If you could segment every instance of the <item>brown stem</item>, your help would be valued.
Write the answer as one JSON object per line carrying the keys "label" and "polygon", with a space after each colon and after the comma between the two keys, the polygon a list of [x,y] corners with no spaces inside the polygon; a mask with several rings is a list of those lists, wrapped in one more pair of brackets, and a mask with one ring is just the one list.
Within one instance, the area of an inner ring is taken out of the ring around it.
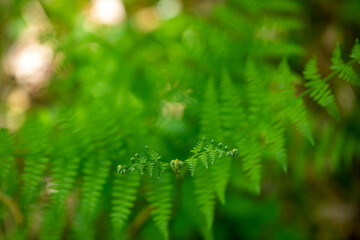
{"label": "brown stem", "polygon": [[11,213],[14,217],[15,220],[17,224],[21,225],[23,222],[23,217],[15,201],[14,201],[9,197],[1,192],[0,193],[0,202],[4,204],[3,205],[8,207]]}
{"label": "brown stem", "polygon": [[136,239],[136,235],[138,231],[145,223],[150,217],[153,210],[151,207],[147,206],[140,211],[131,223],[128,230],[128,234],[130,237],[130,239]]}

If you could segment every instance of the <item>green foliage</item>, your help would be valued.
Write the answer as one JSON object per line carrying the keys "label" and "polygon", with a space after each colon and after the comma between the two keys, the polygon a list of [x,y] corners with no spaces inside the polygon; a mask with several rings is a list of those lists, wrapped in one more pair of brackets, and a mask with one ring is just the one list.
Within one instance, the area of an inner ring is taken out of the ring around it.
{"label": "green foliage", "polygon": [[197,203],[198,207],[199,205],[199,210],[205,220],[206,231],[209,231],[212,227],[214,219],[215,200],[215,196],[213,188],[210,183],[211,181],[210,177],[211,176],[203,174],[205,175],[196,176],[194,180],[195,188],[195,192]]}
{"label": "green foliage", "polygon": [[1,158],[0,165],[0,188],[2,192],[6,192],[9,190],[5,188],[7,187],[5,183],[8,179],[11,171],[14,167],[13,165],[14,165],[13,141],[12,137],[6,129],[0,129],[0,160]]}
{"label": "green foliage", "polygon": [[149,182],[147,193],[146,193],[148,201],[152,210],[152,214],[155,224],[161,232],[164,238],[165,239],[169,239],[169,222],[171,218],[172,202],[172,195],[173,185],[171,179],[169,175],[165,175],[160,179],[151,179]]}
{"label": "green foliage", "polygon": [[286,60],[283,60],[279,66],[277,80],[280,100],[280,108],[283,115],[286,115],[286,118],[290,120],[303,135],[309,140],[312,145],[314,144],[307,112],[303,101],[300,97],[296,96],[296,89],[294,83],[295,78],[290,69]]}
{"label": "green foliage", "polygon": [[116,239],[121,238],[122,231],[127,222],[130,215],[136,199],[137,195],[138,188],[140,184],[140,176],[137,174],[133,174],[129,175],[118,175],[114,177],[112,196],[113,198],[112,203],[111,218],[113,230],[113,238]]}
{"label": "green foliage", "polygon": [[339,116],[334,96],[328,84],[322,80],[317,68],[316,63],[316,59],[315,57],[310,61],[308,62],[306,66],[304,71],[304,75],[305,79],[309,80],[305,85],[310,91],[310,97],[312,98],[328,111],[328,113],[336,119],[339,120]]}
{"label": "green foliage", "polygon": [[[48,155],[49,149],[48,141],[46,137],[46,128],[42,127],[38,119],[33,119],[33,121],[28,121],[26,125],[20,130],[19,136],[19,140],[18,151],[23,151],[24,157],[24,172],[22,175],[22,199],[23,203],[26,207],[30,204],[39,196],[40,191],[40,184],[43,183],[44,173],[48,163],[49,159]],[[33,136],[30,139],[29,136]]]}
{"label": "green foliage", "polygon": [[[142,2],[126,1],[127,18],[124,23],[113,26],[98,25],[88,17],[83,8],[87,3],[78,0],[68,11],[66,2],[41,1],[40,7],[50,20],[51,29],[43,31],[42,41],[54,48],[54,60],[49,68],[50,82],[33,89],[12,76],[4,83],[0,83],[1,93],[10,92],[13,84],[22,91],[31,106],[13,107],[10,96],[0,106],[0,122],[12,127],[14,113],[22,122],[17,129],[0,129],[0,239],[197,239],[201,237],[208,239],[292,239],[291,230],[281,231],[276,237],[272,222],[289,227],[289,219],[297,223],[291,213],[280,215],[281,202],[257,208],[261,201],[276,201],[266,197],[294,196],[298,201],[285,202],[284,206],[303,203],[303,187],[312,179],[324,179],[332,174],[345,174],[359,156],[359,101],[358,97],[360,53],[359,41],[355,42],[348,60],[342,57],[339,44],[333,53],[329,75],[323,77],[325,62],[319,55],[319,70],[315,56],[304,66],[304,56],[311,55],[302,35],[306,26],[308,2],[267,0],[261,1],[231,0],[216,4],[212,0],[199,3],[183,2],[184,11],[177,16],[167,20],[161,14],[160,8],[165,1],[150,1],[154,6],[143,9]],[[307,100],[307,95],[327,111],[338,123],[323,115]],[[4,33],[28,17],[18,16],[4,28],[0,23],[0,33]],[[146,18],[149,29],[145,30],[140,27],[143,15],[154,16],[155,21]],[[258,230],[254,219],[269,227],[266,231]],[[18,6],[19,13],[26,10],[24,1],[19,1]],[[316,227],[311,225],[307,231],[312,234]],[[308,220],[311,213],[303,213]],[[139,151],[145,146],[144,155]]]}
{"label": "green foliage", "polygon": [[350,57],[354,59],[350,63],[346,64],[342,60],[340,47],[339,44],[335,50],[334,50],[332,58],[332,64],[331,69],[332,69],[337,72],[338,72],[339,78],[341,78],[349,82],[358,86],[360,86],[360,78],[358,74],[351,64],[353,62],[359,61],[360,57],[359,56],[359,44],[358,40],[357,40],[353,48],[353,50],[350,56]]}

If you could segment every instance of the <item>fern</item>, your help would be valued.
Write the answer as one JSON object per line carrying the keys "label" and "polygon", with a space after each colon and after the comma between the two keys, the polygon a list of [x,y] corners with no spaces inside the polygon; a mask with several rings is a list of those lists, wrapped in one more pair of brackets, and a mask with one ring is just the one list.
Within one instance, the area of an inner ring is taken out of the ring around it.
{"label": "fern", "polygon": [[211,181],[214,187],[216,193],[219,199],[222,204],[225,204],[225,191],[229,180],[230,174],[231,161],[229,158],[225,158],[220,161],[217,161],[214,165],[211,170]]}
{"label": "fern", "polygon": [[51,167],[51,186],[49,186],[51,200],[48,205],[44,214],[44,218],[41,235],[42,239],[60,239],[63,228],[65,224],[65,220],[66,200],[74,185],[76,176],[77,176],[80,159],[78,155],[75,142],[72,144],[67,144],[73,141],[76,136],[74,126],[74,115],[66,115],[59,117],[59,132],[57,136],[57,140],[54,151],[58,154],[52,156]]}
{"label": "fern", "polygon": [[243,165],[243,169],[246,175],[250,180],[250,184],[258,193],[260,190],[260,183],[261,167],[260,163],[261,159],[261,153],[262,151],[255,137],[259,132],[261,126],[257,126],[259,120],[263,117],[260,115],[264,114],[266,107],[265,109],[264,101],[266,101],[266,97],[264,93],[265,84],[257,73],[255,65],[252,60],[248,60],[245,70],[245,78],[247,82],[248,94],[250,101],[248,122],[251,122],[252,129],[248,136],[244,139],[239,148],[241,158],[242,156]]}
{"label": "fern", "polygon": [[[198,4],[188,1],[183,5],[184,11],[169,21],[161,19],[158,29],[143,34],[136,30],[143,13],[163,17],[160,10],[166,1],[160,1],[158,5],[145,9],[135,1],[126,1],[127,23],[115,26],[101,27],[88,20],[88,15],[78,18],[73,14],[57,15],[66,4],[42,4],[36,7],[44,9],[48,18],[51,45],[61,46],[61,53],[57,52],[47,74],[52,75],[46,86],[32,89],[17,73],[10,77],[7,67],[0,74],[5,80],[0,83],[1,93],[6,95],[16,89],[22,91],[26,101],[14,105],[10,96],[1,97],[0,110],[0,123],[11,126],[13,114],[25,123],[17,130],[0,130],[0,239],[121,239],[125,238],[158,239],[163,238],[195,239],[198,231],[207,239],[213,239],[213,224],[215,234],[225,233],[234,221],[240,227],[222,238],[249,237],[247,224],[242,217],[252,220],[263,210],[249,209],[251,217],[233,207],[232,202],[244,197],[243,190],[247,188],[259,194],[263,178],[272,173],[272,163],[268,159],[277,161],[285,172],[289,168],[286,185],[277,185],[282,181],[273,177],[263,194],[265,198],[275,185],[276,191],[294,187],[292,172],[299,176],[295,186],[302,189],[300,184],[309,180],[314,184],[330,163],[334,172],[350,168],[359,155],[358,143],[357,97],[351,99],[353,115],[348,111],[342,124],[337,125],[323,118],[311,125],[303,97],[307,94],[334,117],[339,118],[336,102],[328,81],[336,77],[359,87],[360,44],[356,41],[348,60],[342,58],[339,46],[334,50],[330,75],[322,77],[313,58],[304,70],[306,90],[298,96],[299,78],[284,59],[288,58],[297,70],[301,68],[302,57],[308,54],[307,47],[297,41],[304,26],[305,5],[301,1],[273,0],[228,0],[218,4],[213,1]],[[20,35],[17,17],[10,14],[2,25],[7,40]],[[147,142],[164,151],[161,155],[145,146],[145,154],[136,154],[127,161],[126,156]],[[289,128],[289,122],[313,145],[312,127],[317,140],[316,149],[304,143]],[[185,151],[191,141],[200,136],[205,136],[189,151]],[[161,108],[164,101],[175,105],[169,109]],[[274,236],[271,230],[268,239],[284,236],[283,232]],[[224,205],[226,196],[227,204],[216,210],[217,200]],[[341,172],[339,184],[349,184],[342,179],[345,172]],[[319,138],[319,128],[328,123]],[[294,236],[297,228],[284,235]],[[262,219],[274,214],[265,211]],[[313,165],[316,171],[308,171],[308,165]],[[228,187],[241,187],[237,193]],[[341,97],[345,88],[340,87],[338,92]],[[151,214],[154,224],[147,224]],[[255,230],[251,229],[251,238],[255,238]],[[58,119],[57,112],[66,113]],[[201,219],[196,230],[196,219]],[[232,160],[239,153],[239,159]]]}
{"label": "fern", "polygon": [[140,176],[137,174],[132,174],[130,175],[119,175],[115,176],[113,184],[112,195],[113,200],[112,201],[111,219],[113,230],[113,238],[116,239],[121,236],[121,232],[123,228],[127,222],[130,215],[135,202],[138,188],[140,184]]}
{"label": "fern", "polygon": [[148,146],[145,147],[145,148],[147,152],[148,156],[141,156],[137,153],[136,152],[135,156],[130,159],[130,166],[120,165],[118,166],[117,171],[121,174],[125,174],[128,172],[133,172],[137,171],[140,175],[148,175],[152,177],[156,175],[157,178],[160,178],[163,173],[165,172],[169,165],[166,163],[159,161],[161,157],[158,153],[154,151],[150,151]]}
{"label": "fern", "polygon": [[295,95],[296,91],[294,84],[294,78],[286,60],[283,60],[279,66],[277,78],[278,87],[280,99],[280,106],[286,116],[296,127],[310,142],[313,146],[314,142],[312,135],[307,111],[304,105],[303,100]]}
{"label": "fern", "polygon": [[[20,133],[19,140],[18,151],[23,153],[25,158],[24,163],[24,172],[22,175],[23,186],[22,191],[22,201],[25,207],[32,203],[39,193],[40,190],[39,187],[44,177],[44,173],[47,166],[49,160],[48,156],[50,148],[48,145],[47,134],[46,130],[42,126],[38,119],[33,119],[33,121],[28,121],[26,125],[22,128]],[[32,135],[31,139],[27,138]]]}
{"label": "fern", "polygon": [[[240,102],[239,93],[235,90],[237,89],[233,82],[228,74],[224,73],[222,79],[220,87],[220,104],[221,134],[221,139],[227,142],[229,141],[236,142],[241,138],[244,130],[246,126],[245,119],[245,114]],[[208,117],[204,114],[203,118]]]}
{"label": "fern", "polygon": [[171,181],[170,175],[163,175],[162,179],[151,179],[148,187],[147,198],[151,208],[152,208],[152,214],[155,224],[163,235],[164,239],[169,239],[169,222],[171,218],[172,201],[172,197],[173,185]]}
{"label": "fern", "polygon": [[356,39],[356,40],[351,52],[350,57],[357,61],[358,61],[359,65],[360,63],[360,46],[359,39]]}
{"label": "fern", "polygon": [[261,158],[262,150],[259,145],[258,141],[253,137],[248,137],[242,144],[239,148],[240,156],[241,157],[242,157],[243,166],[243,170],[250,181],[249,185],[248,185],[250,190],[255,190],[258,194],[260,191],[261,167]]}
{"label": "fern", "polygon": [[337,47],[333,52],[331,69],[332,69],[337,73],[338,73],[339,77],[355,85],[360,86],[360,77],[354,68],[353,69],[352,63],[353,63],[360,60],[359,54],[359,50],[358,49],[360,48],[358,39],[354,45],[351,55],[349,56],[353,58],[352,62],[345,64],[341,57],[341,52],[340,47],[338,44]]}
{"label": "fern", "polygon": [[195,193],[198,207],[205,220],[207,231],[209,231],[212,227],[214,219],[215,200],[215,196],[212,185],[210,184],[211,180],[207,174],[201,174],[203,175],[199,175],[194,178],[195,189]]}
{"label": "fern", "polygon": [[109,170],[111,163],[109,160],[99,157],[97,158],[89,159],[84,166],[84,177],[83,181],[84,181],[82,188],[82,199],[80,203],[81,211],[85,220],[89,222],[92,218],[99,199],[102,188],[109,174]]}
{"label": "fern", "polygon": [[204,97],[204,104],[202,107],[201,130],[200,132],[202,136],[206,136],[210,138],[215,138],[219,137],[220,125],[219,105],[215,88],[214,81],[213,79],[210,79],[207,84]]}
{"label": "fern", "polygon": [[[246,124],[244,117],[244,112],[241,106],[239,97],[235,89],[236,89],[230,78],[228,74],[224,73],[222,79],[220,87],[220,115],[221,139],[231,142],[238,142],[242,135]],[[215,191],[221,203],[224,204],[225,202],[225,192],[226,188],[230,175],[231,159],[225,158],[220,161],[216,161],[214,166],[211,170],[212,182],[214,186]],[[222,149],[222,143],[218,143],[218,148]],[[208,115],[203,114],[202,118],[208,118]]]}
{"label": "fern", "polygon": [[287,165],[285,149],[285,140],[284,131],[285,131],[284,127],[281,123],[277,122],[273,122],[268,129],[265,134],[267,146],[269,150],[271,155],[278,161],[284,172],[287,172]]}
{"label": "fern", "polygon": [[191,173],[191,176],[194,176],[196,171],[197,171],[197,166],[199,162],[201,163],[205,170],[206,170],[217,162],[222,158],[226,156],[236,156],[239,150],[235,149],[228,151],[228,149],[226,146],[223,151],[222,148],[223,144],[219,143],[217,147],[215,145],[215,141],[211,140],[210,144],[205,145],[206,138],[204,138],[196,145],[198,146],[200,145],[204,147],[202,148],[200,152],[196,151],[197,153],[192,156],[184,161],[185,165],[188,165]]}
{"label": "fern", "polygon": [[312,98],[328,111],[328,113],[336,119],[339,120],[339,116],[336,104],[334,95],[333,95],[329,86],[326,82],[322,80],[317,68],[316,63],[316,56],[306,64],[304,72],[305,79],[309,80],[304,84],[310,91],[310,97]]}

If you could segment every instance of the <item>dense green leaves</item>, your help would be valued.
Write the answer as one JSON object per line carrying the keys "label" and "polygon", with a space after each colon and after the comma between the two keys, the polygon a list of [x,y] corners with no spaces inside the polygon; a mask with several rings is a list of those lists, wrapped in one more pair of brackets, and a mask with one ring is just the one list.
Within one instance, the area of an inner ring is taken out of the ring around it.
{"label": "dense green leaves", "polygon": [[[323,75],[328,64],[323,56],[319,57],[320,70],[314,57],[305,67],[304,78],[299,74],[303,68],[304,56],[312,54],[302,36],[308,14],[304,8],[308,3],[299,1],[273,0],[254,1],[230,0],[218,4],[214,1],[151,1],[144,6],[144,1],[125,1],[126,16],[124,22],[114,26],[99,25],[90,17],[94,12],[82,1],[72,5],[72,11],[67,11],[65,2],[42,1],[33,8],[45,13],[49,29],[43,33],[41,44],[55,45],[54,60],[46,70],[51,79],[33,89],[15,74],[6,76],[0,84],[0,90],[6,95],[14,90],[20,90],[21,96],[1,96],[0,111],[0,124],[20,128],[0,129],[0,239],[198,239],[200,234],[210,240],[214,231],[216,239],[254,239],[258,236],[273,239],[296,239],[291,237],[272,236],[273,221],[283,225],[283,214],[277,214],[272,222],[256,206],[248,209],[239,198],[249,198],[254,205],[268,196],[289,196],[302,183],[336,173],[343,179],[341,170],[352,167],[353,160],[359,155],[358,99],[360,47],[357,40],[348,58],[343,58],[339,46],[334,50],[330,75]],[[14,4],[14,12],[24,13],[9,24],[0,25],[0,34],[22,36],[19,25],[27,25],[29,9],[21,2]],[[184,12],[170,19],[162,15],[162,6],[182,2]],[[321,113],[308,98],[307,94],[333,117],[345,121],[337,123]],[[268,225],[259,232],[251,220],[255,213]],[[291,212],[285,216],[287,223],[291,218]],[[1,74],[8,74],[5,66]],[[330,47],[333,40],[326,38]],[[257,232],[247,236],[247,231]],[[254,192],[262,194],[260,199]]]}

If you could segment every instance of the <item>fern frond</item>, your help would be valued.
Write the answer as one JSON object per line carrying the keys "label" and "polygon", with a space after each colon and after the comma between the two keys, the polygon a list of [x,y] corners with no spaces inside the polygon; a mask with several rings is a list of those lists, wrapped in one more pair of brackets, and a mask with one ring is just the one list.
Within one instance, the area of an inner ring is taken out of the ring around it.
{"label": "fern frond", "polygon": [[146,195],[151,208],[152,208],[152,214],[155,224],[163,235],[164,239],[169,239],[169,222],[171,217],[172,201],[172,197],[173,185],[171,181],[171,175],[165,173],[160,179],[156,179],[152,178],[149,183],[148,190]]}
{"label": "fern frond", "polygon": [[189,171],[190,169],[191,176],[194,176],[197,169],[198,162],[198,158],[191,157],[191,159],[190,157],[187,161],[186,159],[186,162],[189,167]]}
{"label": "fern frond", "polygon": [[206,138],[205,137],[200,141],[196,144],[196,146],[190,151],[195,154],[195,155],[199,153],[203,150],[204,147],[206,142]]}
{"label": "fern frond", "polygon": [[201,154],[199,157],[199,158],[201,161],[201,162],[205,168],[207,170],[209,166],[208,159],[209,161],[209,158],[207,154]]}
{"label": "fern frond", "polygon": [[[24,172],[22,176],[23,183],[22,194],[22,200],[25,206],[31,203],[32,201],[40,191],[39,187],[41,182],[44,177],[44,173],[47,166],[49,160],[49,156],[50,146],[48,145],[47,130],[37,119],[32,119],[27,121],[27,122],[20,131],[19,137],[18,152],[24,152]],[[30,138],[27,136],[33,136]]]}
{"label": "fern frond", "polygon": [[263,114],[264,110],[264,106],[267,98],[265,88],[265,83],[259,74],[255,64],[251,59],[248,59],[246,63],[244,74],[247,85],[247,91],[249,102],[249,122],[255,125],[256,121],[257,121],[261,118],[261,114]]}
{"label": "fern frond", "polygon": [[53,182],[52,180],[50,188],[51,190],[51,200],[49,204],[45,210],[43,224],[41,234],[41,239],[60,239],[62,230],[65,222],[65,208],[66,200],[75,182],[75,178],[77,174],[78,166],[81,159],[75,156],[69,156],[66,158],[61,158],[53,159],[52,172]]}
{"label": "fern frond", "polygon": [[44,219],[41,231],[41,239],[51,239],[56,240],[61,238],[61,234],[65,223],[66,200],[74,186],[80,163],[80,157],[76,148],[77,144],[75,140],[77,136],[76,136],[74,116],[66,114],[65,116],[60,116],[58,120],[59,122],[58,127],[59,131],[57,133],[56,139],[53,140],[54,144],[54,152],[51,157],[51,178],[49,189],[51,192],[50,199],[51,199],[47,207],[45,208]]}
{"label": "fern frond", "polygon": [[128,166],[122,165],[118,165],[118,167],[117,171],[121,174],[125,174],[128,172],[132,172],[137,171],[141,175],[148,175],[152,177],[156,175],[157,178],[161,178],[159,177],[168,169],[169,165],[170,164],[159,161],[162,157],[156,152],[151,150],[150,151],[148,146],[145,146],[148,156],[148,157],[144,156],[140,156],[137,152],[135,156],[130,159],[130,165]]}
{"label": "fern frond", "polygon": [[[230,156],[234,157],[238,154],[238,150],[236,149],[230,150],[232,151],[228,151],[227,147],[222,150],[223,144],[219,143],[217,147],[215,145],[215,141],[211,139],[211,143],[206,145],[205,144],[201,144],[202,147],[203,145],[203,149],[198,152],[189,158],[184,161],[187,166],[188,164],[191,175],[193,177],[197,169],[198,162],[200,162],[206,171],[210,166],[211,166],[215,164],[217,161],[225,156]],[[203,138],[202,142],[206,142],[206,138]]]}
{"label": "fern frond", "polygon": [[208,174],[200,174],[202,175],[197,175],[194,179],[195,189],[195,193],[198,207],[205,220],[207,229],[210,230],[212,227],[213,222],[214,218],[215,202],[215,196],[213,188],[211,182],[211,180]]}
{"label": "fern frond", "polygon": [[55,206],[53,203],[52,205],[48,206],[44,213],[40,238],[41,239],[48,240],[46,239],[52,240],[56,240],[61,239],[61,234],[65,224],[66,209],[64,205],[59,206]]}
{"label": "fern frond", "polygon": [[245,122],[244,111],[241,105],[239,95],[235,87],[228,74],[224,73],[223,76],[220,87],[220,103],[221,103],[220,107],[221,125],[221,138],[222,140],[235,142],[241,138],[242,132],[239,131],[244,128]]}
{"label": "fern frond", "polygon": [[[347,81],[358,86],[360,86],[360,77],[352,65],[351,62],[346,64],[343,60],[341,56],[341,52],[340,47],[338,44],[336,48],[333,52],[331,69],[336,70],[334,71],[340,72],[338,76],[346,81]],[[357,60],[357,49],[359,47],[355,46],[360,44],[357,43],[359,42],[355,43],[354,49],[351,55],[352,56],[354,57],[354,60]]]}
{"label": "fern frond", "polygon": [[83,217],[85,221],[91,221],[92,219],[99,200],[101,191],[106,181],[109,174],[109,168],[112,162],[107,159],[103,159],[101,156],[97,156],[90,159],[88,159],[84,166],[84,172],[83,170],[84,175],[82,189],[82,198],[80,204],[81,212]]}
{"label": "fern frond", "polygon": [[124,175],[117,175],[114,177],[112,193],[112,209],[110,214],[113,230],[114,235],[114,239],[118,239],[121,234],[122,229],[127,222],[128,219],[135,202],[138,189],[140,182],[140,178],[139,174],[135,173],[134,174]]}
{"label": "fern frond", "polygon": [[261,156],[262,150],[256,137],[260,131],[264,127],[258,122],[261,122],[264,114],[269,111],[266,104],[268,97],[266,94],[266,86],[264,81],[258,73],[255,64],[252,60],[248,59],[246,64],[245,71],[245,79],[247,84],[247,88],[249,101],[249,115],[248,120],[252,127],[251,131],[246,138],[244,138],[239,147],[239,154],[242,158],[243,166],[243,170],[250,181],[251,188],[256,190],[256,193],[260,191],[261,163]]}
{"label": "fern frond", "polygon": [[210,79],[207,84],[204,97],[204,103],[202,107],[201,120],[201,131],[200,131],[202,136],[206,136],[210,138],[215,138],[219,137],[220,133],[220,121],[219,106],[217,98],[217,95],[213,79]]}
{"label": "fern frond", "polygon": [[243,171],[244,171],[246,176],[250,181],[250,189],[251,189],[255,190],[258,194],[260,191],[261,169],[261,156],[262,150],[259,145],[259,143],[255,138],[254,136],[250,136],[240,145],[239,150],[239,154],[241,158],[242,156],[243,167]]}
{"label": "fern frond", "polygon": [[360,48],[359,39],[356,39],[355,43],[352,49],[350,56],[351,58],[356,60],[359,61],[358,63],[360,64]]}
{"label": "fern frond", "polygon": [[273,122],[269,127],[268,126],[266,133],[265,131],[265,135],[267,146],[271,155],[274,156],[281,166],[284,172],[287,172],[286,151],[285,153],[285,141],[284,130],[285,132],[284,126],[280,123]]}
{"label": "fern frond", "polygon": [[309,140],[312,145],[314,142],[311,131],[310,124],[307,111],[303,102],[302,98],[296,96],[296,90],[293,81],[294,77],[293,76],[286,60],[283,60],[279,66],[277,80],[280,99],[280,106],[283,110],[287,117],[304,136]]}
{"label": "fern frond", "polygon": [[339,116],[336,104],[334,95],[333,95],[329,86],[326,82],[322,80],[317,67],[316,61],[316,57],[315,57],[307,63],[305,67],[304,73],[304,77],[308,80],[305,85],[310,91],[310,97],[315,101],[319,103],[319,105],[326,109],[330,115],[334,117],[335,119],[339,120]]}
{"label": "fern frond", "polygon": [[222,204],[225,204],[225,194],[226,186],[227,186],[230,175],[231,159],[229,158],[224,158],[220,160],[222,161],[216,161],[214,165],[211,169],[211,174],[212,184],[214,185],[215,193],[216,191],[217,196]]}

